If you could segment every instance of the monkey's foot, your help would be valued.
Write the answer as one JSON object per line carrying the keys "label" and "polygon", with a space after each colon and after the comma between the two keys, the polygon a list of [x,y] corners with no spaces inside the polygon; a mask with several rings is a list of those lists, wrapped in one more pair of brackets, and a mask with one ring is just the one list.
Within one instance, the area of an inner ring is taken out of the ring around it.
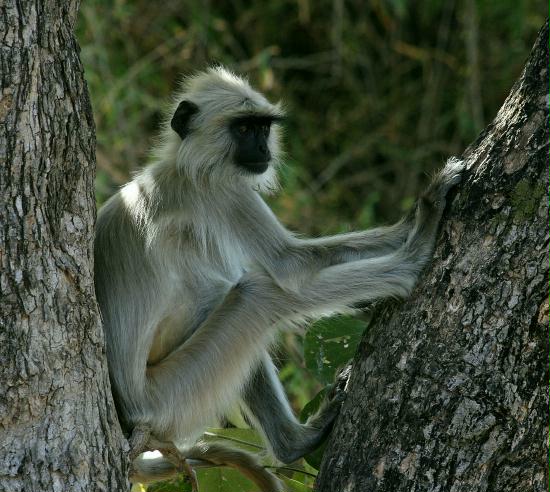
{"label": "monkey's foot", "polygon": [[131,435],[128,440],[130,446],[130,450],[129,455],[131,461],[135,460],[138,456],[144,452],[149,450],[148,443],[151,438],[151,431],[149,427],[145,425],[140,424],[133,428]]}
{"label": "monkey's foot", "polygon": [[157,450],[177,468],[179,472],[183,472],[188,478],[192,488],[192,492],[199,492],[197,477],[195,471],[188,462],[186,458],[177,448],[172,442],[166,441],[161,441],[151,436],[147,444],[150,449]]}
{"label": "monkey's foot", "polygon": [[288,438],[272,444],[275,455],[280,461],[286,464],[293,462],[316,449],[330,432],[346,398],[347,392],[347,386],[351,369],[351,365],[349,365],[337,373],[334,383],[329,388],[325,398],[316,413],[309,418],[306,424],[298,424],[293,434],[293,438]]}
{"label": "monkey's foot", "polygon": [[133,461],[141,454],[147,451],[158,451],[169,461],[174,465],[179,472],[183,472],[188,478],[191,484],[192,492],[199,492],[196,474],[194,470],[183,455],[172,442],[159,440],[152,436],[150,428],[145,425],[137,425],[133,430],[129,439],[130,449],[129,457]]}
{"label": "monkey's foot", "polygon": [[351,362],[337,372],[334,382],[330,385],[327,393],[325,402],[321,406],[317,415],[313,417],[311,424],[322,429],[326,429],[325,433],[329,432],[332,428],[332,426],[341,409],[342,405],[346,398],[347,394],[347,388],[352,368]]}

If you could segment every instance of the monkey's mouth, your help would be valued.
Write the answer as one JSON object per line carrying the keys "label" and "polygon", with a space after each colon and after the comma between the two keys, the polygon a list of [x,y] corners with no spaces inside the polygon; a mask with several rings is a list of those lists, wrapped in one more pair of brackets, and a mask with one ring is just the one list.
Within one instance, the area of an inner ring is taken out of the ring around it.
{"label": "monkey's mouth", "polygon": [[263,162],[241,162],[237,163],[238,166],[253,174],[262,174],[268,169],[269,165],[269,161],[265,161]]}

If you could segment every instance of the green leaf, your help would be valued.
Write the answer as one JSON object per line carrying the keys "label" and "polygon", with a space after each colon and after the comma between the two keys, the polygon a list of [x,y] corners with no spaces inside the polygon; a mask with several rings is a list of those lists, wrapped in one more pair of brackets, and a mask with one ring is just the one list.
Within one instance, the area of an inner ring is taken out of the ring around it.
{"label": "green leaf", "polygon": [[311,492],[311,488],[298,481],[288,478],[289,477],[280,476],[280,477],[283,481],[285,485],[285,491],[290,492]]}
{"label": "green leaf", "polygon": [[[191,492],[192,488],[190,483],[184,475],[181,475],[177,478],[172,480],[157,482],[153,484],[147,486],[147,492]],[[132,492],[135,490],[132,486]]]}
{"label": "green leaf", "polygon": [[327,440],[326,442],[326,438],[319,447],[318,447],[312,452],[304,456],[304,460],[312,467],[316,470],[319,470],[324,452],[325,451]]}
{"label": "green leaf", "polygon": [[257,486],[236,470],[224,467],[215,467],[217,468],[197,469],[197,476],[200,490],[206,492],[257,492]]}
{"label": "green leaf", "polygon": [[337,369],[343,366],[353,357],[367,323],[350,316],[338,316],[321,320],[314,324],[307,332],[304,341],[304,351],[306,366],[322,384],[329,384],[333,382]]}
{"label": "green leaf", "polygon": [[208,428],[204,434],[202,440],[209,442],[219,442],[253,452],[265,451],[265,446],[259,433],[255,429],[227,428]]}
{"label": "green leaf", "polygon": [[315,414],[319,408],[325,397],[328,391],[329,386],[327,385],[317,393],[315,397],[309,402],[305,405],[300,413],[300,418],[301,422],[305,422],[310,416]]}

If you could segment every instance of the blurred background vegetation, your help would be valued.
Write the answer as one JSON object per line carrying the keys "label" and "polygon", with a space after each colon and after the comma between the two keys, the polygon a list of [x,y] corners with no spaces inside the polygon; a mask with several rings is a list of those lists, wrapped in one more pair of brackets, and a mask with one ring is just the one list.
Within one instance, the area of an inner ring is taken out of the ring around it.
{"label": "blurred background vegetation", "polygon": [[286,225],[309,234],[323,234],[395,220],[409,207],[428,173],[442,165],[447,156],[460,153],[493,118],[516,79],[547,13],[544,0],[329,0],[212,1],[202,0],[89,0],[82,3],[79,30],[82,55],[92,99],[98,134],[98,201],[102,201],[147,161],[147,153],[159,123],[161,108],[182,75],[220,62],[245,75],[274,101],[282,98],[290,112],[287,129],[288,166],[283,170],[284,194],[271,201]]}
{"label": "blurred background vegetation", "polygon": [[[543,0],[269,0],[162,0],[89,0],[82,3],[78,33],[97,126],[97,196],[99,205],[144,164],[160,120],[162,108],[181,76],[219,62],[246,76],[273,101],[282,99],[290,112],[286,127],[287,164],[282,171],[283,193],[268,200],[286,225],[305,234],[328,234],[395,221],[411,204],[432,171],[441,166],[449,155],[460,154],[493,118],[519,74],[548,10]],[[300,339],[288,335],[281,373],[297,409],[310,399],[318,384],[303,376]]]}

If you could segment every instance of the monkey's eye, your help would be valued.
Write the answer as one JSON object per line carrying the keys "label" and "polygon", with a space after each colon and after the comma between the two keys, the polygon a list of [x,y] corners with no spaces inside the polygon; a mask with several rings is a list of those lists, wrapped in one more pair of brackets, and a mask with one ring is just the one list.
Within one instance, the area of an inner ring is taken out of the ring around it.
{"label": "monkey's eye", "polygon": [[240,124],[237,129],[240,134],[244,134],[248,132],[248,126],[243,124]]}

